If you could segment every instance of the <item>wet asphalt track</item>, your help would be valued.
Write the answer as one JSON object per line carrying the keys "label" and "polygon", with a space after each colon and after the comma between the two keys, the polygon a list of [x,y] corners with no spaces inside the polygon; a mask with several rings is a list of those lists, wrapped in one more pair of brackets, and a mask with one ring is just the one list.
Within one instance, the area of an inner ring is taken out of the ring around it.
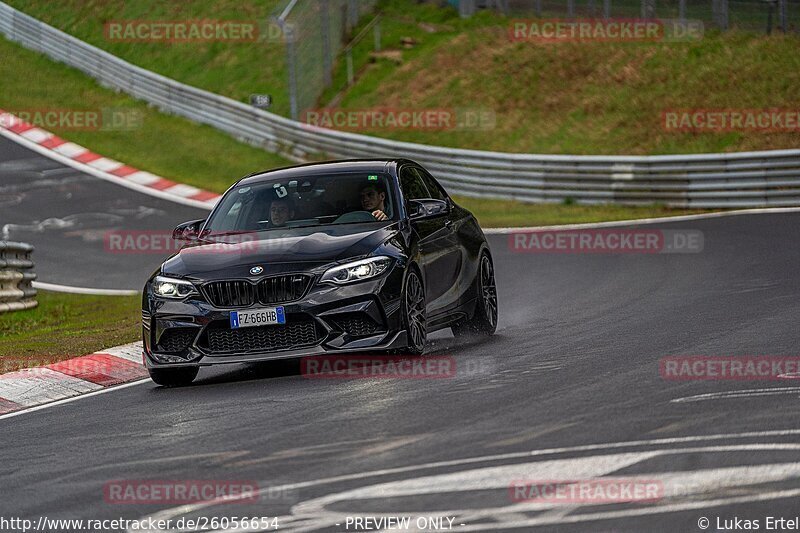
{"label": "wet asphalt track", "polygon": [[[0,516],[90,518],[161,516],[279,516],[282,531],[346,531],[342,516],[393,513],[416,517],[442,514],[455,517],[453,531],[700,531],[698,519],[708,517],[715,532],[716,519],[757,519],[764,529],[766,516],[794,517],[800,513],[800,431],[798,427],[800,383],[790,380],[752,382],[664,381],[659,374],[659,358],[672,355],[798,355],[800,307],[800,215],[766,214],[662,224],[657,227],[703,231],[704,251],[697,254],[627,255],[531,255],[510,253],[504,236],[492,236],[501,309],[499,333],[488,341],[462,342],[438,333],[429,353],[454,356],[458,370],[454,378],[434,380],[308,380],[290,363],[203,370],[194,386],[175,390],[160,389],[149,382],[0,421]],[[163,216],[116,221],[117,228],[166,227],[198,213],[50,165],[50,173],[9,173],[9,166],[46,168],[38,157],[0,141],[3,223],[23,224],[50,217],[144,207],[163,210]],[[159,259],[98,254],[93,242],[76,236],[68,245],[57,232],[18,232],[11,237],[37,244],[36,258],[43,281],[134,289]],[[170,510],[175,504],[118,505],[104,502],[103,484],[118,479],[254,480],[266,491],[257,503]],[[591,505],[514,504],[507,488],[515,480],[591,479],[600,476],[657,480],[674,491],[655,503]],[[733,398],[672,402],[692,395],[749,390]],[[8,203],[12,194],[22,195],[21,203]],[[56,180],[50,185],[33,186],[42,179]]]}
{"label": "wet asphalt track", "polygon": [[[177,223],[204,217],[207,211],[175,203],[134,191],[74,170],[0,137],[0,239],[27,242],[35,246],[34,258],[39,281],[72,286],[106,289],[141,289],[147,278],[169,252],[169,236]],[[145,253],[132,253],[137,249]]]}

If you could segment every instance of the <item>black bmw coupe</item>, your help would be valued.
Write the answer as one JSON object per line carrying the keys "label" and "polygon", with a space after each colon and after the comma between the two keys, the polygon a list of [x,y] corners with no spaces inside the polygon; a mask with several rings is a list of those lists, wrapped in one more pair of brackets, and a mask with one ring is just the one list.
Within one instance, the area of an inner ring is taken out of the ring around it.
{"label": "black bmw coupe", "polygon": [[207,219],[187,222],[174,229],[173,238],[187,241],[178,253],[167,259],[145,284],[142,303],[144,361],[154,382],[168,386],[188,384],[196,377],[200,366],[341,353],[378,352],[422,355],[428,332],[450,327],[455,335],[491,335],[497,327],[498,311],[492,255],[484,235],[472,213],[459,206],[424,168],[411,160],[399,159],[342,161],[310,164],[252,174],[238,181],[222,197]]}

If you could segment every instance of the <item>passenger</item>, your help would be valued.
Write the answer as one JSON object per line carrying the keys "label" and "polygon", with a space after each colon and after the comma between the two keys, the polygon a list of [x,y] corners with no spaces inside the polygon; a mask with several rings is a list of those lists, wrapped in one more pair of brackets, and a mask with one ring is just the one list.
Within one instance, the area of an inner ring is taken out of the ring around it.
{"label": "passenger", "polygon": [[363,186],[360,192],[360,198],[362,209],[369,212],[379,221],[387,220],[388,218],[385,212],[385,207],[384,203],[386,196],[385,188],[378,182],[374,182]]}
{"label": "passenger", "polygon": [[289,221],[293,218],[295,213],[293,204],[289,198],[279,198],[274,200],[273,200],[270,206],[270,227],[284,227],[288,221]]}

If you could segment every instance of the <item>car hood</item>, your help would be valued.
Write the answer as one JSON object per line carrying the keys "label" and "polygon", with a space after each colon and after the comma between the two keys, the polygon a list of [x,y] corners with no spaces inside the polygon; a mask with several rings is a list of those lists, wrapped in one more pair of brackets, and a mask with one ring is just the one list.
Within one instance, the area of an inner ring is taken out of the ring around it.
{"label": "car hood", "polygon": [[[227,278],[260,278],[266,275],[309,270],[330,263],[366,255],[397,234],[399,224],[393,223],[376,227],[375,223],[360,224],[345,224],[334,226],[279,229],[236,235],[215,237],[213,241],[202,241],[190,243],[162,264],[162,274],[197,280],[207,280]],[[260,265],[264,271],[256,276],[250,275],[250,269]]]}

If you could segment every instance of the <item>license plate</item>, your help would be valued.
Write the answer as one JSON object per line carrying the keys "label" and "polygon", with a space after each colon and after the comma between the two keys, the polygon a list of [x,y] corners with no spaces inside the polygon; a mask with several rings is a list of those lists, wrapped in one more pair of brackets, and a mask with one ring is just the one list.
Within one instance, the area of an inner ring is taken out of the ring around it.
{"label": "license plate", "polygon": [[262,308],[243,311],[230,311],[230,325],[231,329],[269,325],[286,324],[286,318],[283,306],[272,308]]}

